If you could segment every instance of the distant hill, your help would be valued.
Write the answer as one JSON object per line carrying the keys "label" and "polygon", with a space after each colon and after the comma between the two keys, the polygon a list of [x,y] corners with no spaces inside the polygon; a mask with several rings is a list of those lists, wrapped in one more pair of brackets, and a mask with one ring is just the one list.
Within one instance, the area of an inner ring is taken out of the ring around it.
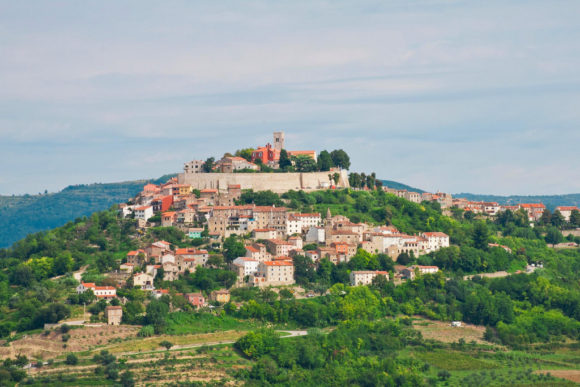
{"label": "distant hill", "polygon": [[28,234],[61,226],[79,217],[88,216],[95,212],[104,210],[115,204],[126,201],[140,192],[144,184],[150,181],[156,184],[163,182],[177,175],[173,174],[163,176],[157,179],[149,180],[140,180],[116,183],[77,185],[69,186],[59,192],[42,195],[0,196],[0,248],[9,246],[16,241],[25,238]]}
{"label": "distant hill", "polygon": [[390,188],[401,190],[406,190],[421,193],[427,192],[426,191],[406,185],[402,183],[397,182],[388,180],[380,180],[383,182],[383,186],[386,186]]}
{"label": "distant hill", "polygon": [[462,197],[474,201],[491,201],[509,205],[521,203],[531,203],[540,202],[546,205],[548,209],[553,210],[558,206],[580,206],[580,193],[575,194],[557,195],[532,195],[528,196],[520,195],[502,196],[465,193],[460,193],[458,194],[453,194],[453,197]]}

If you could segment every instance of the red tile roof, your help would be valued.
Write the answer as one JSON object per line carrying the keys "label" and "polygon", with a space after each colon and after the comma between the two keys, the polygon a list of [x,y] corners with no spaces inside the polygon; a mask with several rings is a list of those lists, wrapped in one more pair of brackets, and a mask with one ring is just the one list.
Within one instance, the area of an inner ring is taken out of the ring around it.
{"label": "red tile roof", "polygon": [[293,264],[287,261],[266,261],[265,260],[264,265],[269,266],[293,266]]}

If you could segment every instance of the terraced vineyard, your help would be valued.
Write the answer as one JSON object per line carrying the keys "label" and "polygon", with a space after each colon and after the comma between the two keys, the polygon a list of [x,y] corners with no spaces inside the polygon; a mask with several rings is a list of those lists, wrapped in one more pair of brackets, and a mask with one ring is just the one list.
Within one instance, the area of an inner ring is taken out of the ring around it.
{"label": "terraced vineyard", "polygon": [[[140,354],[124,355],[118,357],[118,362],[128,371],[132,373],[135,383],[139,385],[156,385],[169,383],[204,382],[215,381],[221,383],[233,383],[233,375],[237,370],[251,367],[250,361],[243,358],[229,345],[220,345],[210,347],[204,346],[192,349],[148,352]],[[99,366],[93,362],[91,357],[81,358],[77,365],[65,365],[60,362],[56,362],[51,365],[32,370],[29,375],[33,377],[35,381],[33,385],[43,385],[60,382],[64,385],[79,385],[114,384],[96,371]]]}

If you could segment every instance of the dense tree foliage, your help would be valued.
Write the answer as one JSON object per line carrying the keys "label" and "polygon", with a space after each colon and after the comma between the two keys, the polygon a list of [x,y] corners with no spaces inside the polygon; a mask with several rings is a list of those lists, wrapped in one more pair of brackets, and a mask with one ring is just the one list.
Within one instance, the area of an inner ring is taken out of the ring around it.
{"label": "dense tree foliage", "polygon": [[422,361],[399,358],[395,353],[406,346],[423,346],[420,334],[406,326],[394,321],[382,321],[373,323],[359,322],[351,322],[340,326],[328,335],[312,330],[308,336],[293,340],[279,339],[274,332],[266,330],[252,332],[238,340],[236,345],[243,353],[257,361],[250,371],[241,371],[237,376],[266,385],[300,385],[352,385],[367,386],[390,385],[424,385],[422,372],[428,369]]}

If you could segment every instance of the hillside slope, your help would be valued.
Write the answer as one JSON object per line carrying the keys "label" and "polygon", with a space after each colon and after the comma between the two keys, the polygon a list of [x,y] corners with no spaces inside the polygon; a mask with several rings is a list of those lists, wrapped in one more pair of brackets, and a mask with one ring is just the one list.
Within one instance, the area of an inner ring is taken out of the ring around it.
{"label": "hillside slope", "polygon": [[414,192],[423,193],[427,191],[407,185],[399,182],[388,180],[381,180],[384,186],[395,189],[402,190],[406,190]]}
{"label": "hillside slope", "polygon": [[[128,182],[83,185],[76,185],[67,187],[60,192],[42,195],[0,196],[0,248],[9,246],[16,241],[24,238],[28,234],[61,226],[70,221],[109,208],[111,205],[125,201],[134,196],[140,191],[147,180],[128,181]],[[155,183],[164,182],[175,175],[166,175],[151,181]]]}

